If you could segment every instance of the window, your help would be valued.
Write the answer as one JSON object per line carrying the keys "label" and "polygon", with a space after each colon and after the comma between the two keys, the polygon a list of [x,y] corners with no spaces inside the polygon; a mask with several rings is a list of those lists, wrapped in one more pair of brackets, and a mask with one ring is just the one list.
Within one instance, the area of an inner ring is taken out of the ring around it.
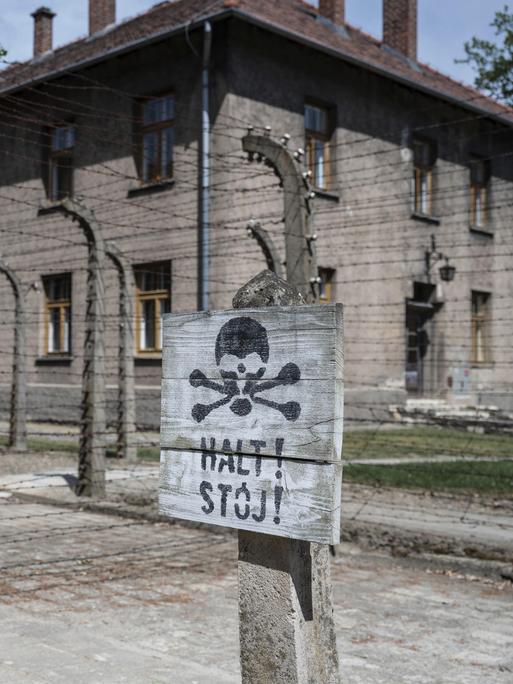
{"label": "window", "polygon": [[142,181],[148,183],[172,178],[173,174],[174,119],[175,115],[175,100],[173,95],[168,95],[142,103]]}
{"label": "window", "polygon": [[489,322],[490,294],[484,292],[472,291],[472,299],[471,304],[472,308],[471,319],[471,331],[472,337],[471,346],[471,362],[477,364],[488,362]]}
{"label": "window", "polygon": [[489,195],[490,165],[485,160],[475,159],[470,162],[470,183],[471,205],[471,218],[470,216],[471,225],[476,228],[482,228],[486,227],[489,217]]}
{"label": "window", "polygon": [[140,265],[135,268],[136,286],[137,286],[136,305],[137,352],[141,353],[162,351],[162,316],[170,311],[170,262],[160,262]]}
{"label": "window", "polygon": [[330,139],[329,110],[321,107],[306,103],[304,112],[306,140],[305,145],[307,166],[312,175],[312,182],[315,187],[322,190],[329,190],[331,181],[330,164]]}
{"label": "window", "polygon": [[435,145],[431,142],[426,141],[414,140],[413,145],[414,171],[414,212],[421,215],[432,216],[433,212],[433,168],[436,161],[436,150]]}
{"label": "window", "polygon": [[49,162],[49,195],[51,200],[58,201],[73,194],[73,150],[75,143],[75,128],[69,125],[57,127],[52,129],[50,134],[51,138]]}
{"label": "window", "polygon": [[45,354],[69,354],[71,350],[71,274],[67,273],[54,276],[43,277],[43,281],[45,297]]}
{"label": "window", "polygon": [[319,294],[319,300],[321,304],[330,303],[334,301],[334,291],[335,271],[334,269],[319,267],[318,271],[320,279]]}

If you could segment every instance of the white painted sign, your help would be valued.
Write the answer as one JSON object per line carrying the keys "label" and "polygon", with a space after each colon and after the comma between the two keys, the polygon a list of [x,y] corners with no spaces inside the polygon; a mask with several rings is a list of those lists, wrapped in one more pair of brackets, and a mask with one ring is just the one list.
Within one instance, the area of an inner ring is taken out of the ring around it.
{"label": "white painted sign", "polygon": [[340,538],[340,509],[341,463],[324,463],[278,458],[210,452],[181,452],[163,449],[161,454],[160,513],[168,516],[275,535],[330,544],[338,543]]}
{"label": "white painted sign", "polygon": [[252,441],[259,442],[262,454],[272,455],[275,439],[286,437],[283,457],[336,462],[341,458],[343,420],[342,349],[342,305],[311,305],[169,315],[164,318],[161,441],[163,447],[181,450],[197,449],[202,436],[215,436],[220,444],[226,439],[235,444],[242,438],[244,453],[253,453]]}
{"label": "white painted sign", "polygon": [[340,535],[340,507],[343,398],[342,375],[342,307],[338,305],[316,305],[170,315],[164,318],[163,376],[162,394],[160,512],[168,516],[322,543],[337,543]]}

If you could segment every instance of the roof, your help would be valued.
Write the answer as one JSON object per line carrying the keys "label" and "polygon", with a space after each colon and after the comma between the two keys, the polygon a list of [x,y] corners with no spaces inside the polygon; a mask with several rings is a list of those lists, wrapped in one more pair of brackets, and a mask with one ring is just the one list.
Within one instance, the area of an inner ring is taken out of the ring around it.
{"label": "roof", "polygon": [[507,124],[513,124],[513,109],[498,102],[424,64],[412,61],[363,32],[348,25],[338,26],[323,17],[310,5],[299,0],[190,0],[168,0],[153,7],[145,13],[118,24],[94,35],[83,38],[27,62],[15,64],[0,72],[0,93],[13,90],[75,70],[84,65],[104,60],[115,54],[128,51],[146,43],[159,40],[182,30],[188,25],[197,25],[206,19],[215,20],[228,16],[235,16],[308,45],[417,89],[498,119]]}

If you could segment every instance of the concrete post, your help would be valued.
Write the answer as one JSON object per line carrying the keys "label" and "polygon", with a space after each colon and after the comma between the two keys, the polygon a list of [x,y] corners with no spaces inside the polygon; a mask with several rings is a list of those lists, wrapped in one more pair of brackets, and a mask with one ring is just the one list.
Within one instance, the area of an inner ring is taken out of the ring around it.
{"label": "concrete post", "polygon": [[135,282],[132,267],[117,246],[112,242],[106,242],[106,249],[107,255],[114,263],[118,271],[120,288],[119,311],[120,322],[119,327],[118,385],[117,420],[117,456],[129,462],[135,462],[137,458],[137,450],[135,440],[136,423],[135,416],[134,357],[133,301],[135,296]]}
{"label": "concrete post", "polygon": [[254,238],[261,248],[267,263],[268,269],[275,273],[280,277],[284,277],[282,263],[280,262],[279,253],[269,233],[256,221],[250,220],[247,226],[248,235],[253,238]]}
{"label": "concrete post", "polygon": [[[334,622],[330,573],[330,555],[328,546],[239,530],[239,556],[238,560],[240,640],[242,684],[269,684],[274,681],[283,684],[334,684],[340,682]],[[240,289],[233,299],[233,307],[238,308],[300,304],[305,301],[300,292],[269,271],[264,271]]]}
{"label": "concrete post", "polygon": [[286,138],[279,142],[266,135],[256,135],[251,133],[242,139],[243,150],[248,154],[250,160],[263,161],[274,170],[284,191],[284,213],[287,281],[299,290],[308,303],[316,303],[319,297],[318,276],[315,245],[314,216],[312,202],[315,196],[310,186],[308,173],[304,171],[300,162],[302,154],[299,150],[294,156],[286,147]]}
{"label": "concrete post", "polygon": [[18,451],[25,451],[27,446],[26,421],[26,390],[27,382],[26,378],[25,335],[25,318],[24,301],[21,283],[15,274],[5,262],[0,259],[0,271],[6,275],[11,285],[15,299],[15,328],[13,358],[12,385],[10,409],[9,446]]}
{"label": "concrete post", "polygon": [[103,276],[105,260],[105,248],[100,227],[92,211],[69,197],[40,211],[40,215],[58,212],[70,217],[79,224],[87,240],[88,246],[87,288],[86,305],[86,322],[82,384],[81,427],[80,437],[77,494],[81,496],[103,496],[105,492],[105,436],[106,432],[105,405],[104,312],[104,283]]}

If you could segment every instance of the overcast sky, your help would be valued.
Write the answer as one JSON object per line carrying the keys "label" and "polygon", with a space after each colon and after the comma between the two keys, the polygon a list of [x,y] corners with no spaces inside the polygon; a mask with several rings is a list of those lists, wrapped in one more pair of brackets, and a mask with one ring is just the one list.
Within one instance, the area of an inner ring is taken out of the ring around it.
{"label": "overcast sky", "polygon": [[[464,81],[471,83],[473,79],[472,72],[466,65],[454,65],[454,59],[463,55],[463,43],[473,35],[491,38],[492,32],[489,26],[496,10],[504,8],[505,0],[419,0],[419,58],[440,70]],[[30,13],[42,5],[47,5],[56,12],[54,42],[57,47],[87,33],[87,0],[0,0],[0,44],[8,50],[10,60],[28,60],[32,54],[32,20]],[[346,0],[346,10],[348,22],[379,38],[381,37],[381,12],[382,0]],[[156,0],[117,0],[118,21],[137,14],[156,4]]]}

